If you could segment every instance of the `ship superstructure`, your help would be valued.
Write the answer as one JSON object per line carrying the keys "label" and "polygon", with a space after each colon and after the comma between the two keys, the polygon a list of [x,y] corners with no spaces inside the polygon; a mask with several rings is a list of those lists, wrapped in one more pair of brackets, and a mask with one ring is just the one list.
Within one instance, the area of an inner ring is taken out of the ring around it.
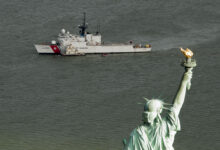
{"label": "ship superstructure", "polygon": [[42,54],[43,53],[55,54],[68,55],[76,55],[95,54],[99,54],[116,53],[120,53],[141,52],[147,52],[151,51],[151,45],[147,44],[143,46],[139,44],[133,45],[133,41],[126,44],[103,44],[101,39],[101,35],[98,31],[94,34],[91,34],[85,31],[88,27],[88,26],[86,22],[86,16],[84,12],[83,24],[82,22],[82,24],[78,26],[80,30],[78,35],[71,34],[67,31],[64,29],[62,29],[58,36],[57,41],[51,41],[51,44],[47,45],[42,45],[36,44],[35,47],[36,48],[38,53]]}

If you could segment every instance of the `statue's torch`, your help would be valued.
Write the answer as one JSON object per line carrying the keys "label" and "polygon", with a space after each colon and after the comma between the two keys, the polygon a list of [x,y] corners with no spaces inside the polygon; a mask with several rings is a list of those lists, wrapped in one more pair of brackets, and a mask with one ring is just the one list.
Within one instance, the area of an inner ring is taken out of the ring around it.
{"label": "statue's torch", "polygon": [[[196,60],[194,59],[192,59],[193,53],[190,49],[186,48],[186,50],[182,49],[184,48],[180,48],[181,52],[185,55],[186,59],[187,60],[183,62],[183,64],[185,67],[187,72],[192,72],[192,70],[195,66],[196,68]],[[191,86],[191,81],[187,83],[187,89],[189,90]]]}

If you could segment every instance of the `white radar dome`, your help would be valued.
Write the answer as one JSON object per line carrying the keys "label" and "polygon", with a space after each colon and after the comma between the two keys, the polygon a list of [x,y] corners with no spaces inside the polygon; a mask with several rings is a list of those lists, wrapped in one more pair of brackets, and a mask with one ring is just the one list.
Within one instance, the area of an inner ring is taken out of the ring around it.
{"label": "white radar dome", "polygon": [[65,34],[66,30],[65,32],[65,29],[62,29],[61,32],[63,34]]}
{"label": "white radar dome", "polygon": [[52,39],[51,44],[55,45],[53,44],[56,44],[56,42],[57,41],[53,40]]}

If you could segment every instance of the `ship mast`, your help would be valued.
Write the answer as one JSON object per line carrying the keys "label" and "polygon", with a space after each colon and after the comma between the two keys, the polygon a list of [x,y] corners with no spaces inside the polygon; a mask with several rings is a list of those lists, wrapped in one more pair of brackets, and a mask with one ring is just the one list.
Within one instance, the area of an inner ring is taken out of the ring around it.
{"label": "ship mast", "polygon": [[96,35],[100,34],[100,24],[101,23],[97,24],[97,28]]}
{"label": "ship mast", "polygon": [[88,27],[87,23],[86,22],[86,14],[84,11],[83,15],[84,13],[83,24],[79,25],[80,31],[79,32],[81,36],[84,36],[85,35],[85,31]]}

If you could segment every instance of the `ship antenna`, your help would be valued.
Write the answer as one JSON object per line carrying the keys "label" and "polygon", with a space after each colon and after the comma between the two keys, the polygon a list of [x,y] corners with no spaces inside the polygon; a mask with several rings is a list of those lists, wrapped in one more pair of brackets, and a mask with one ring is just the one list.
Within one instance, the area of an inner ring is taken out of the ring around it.
{"label": "ship antenna", "polygon": [[86,23],[86,13],[84,11],[83,15],[84,13],[83,24],[85,27]]}
{"label": "ship antenna", "polygon": [[97,36],[100,32],[100,23],[97,24],[97,29],[96,34]]}
{"label": "ship antenna", "polygon": [[80,31],[79,32],[81,36],[84,36],[85,34],[85,32],[88,27],[87,23],[86,22],[86,14],[84,11],[83,15],[84,13],[83,24],[79,25]]}

